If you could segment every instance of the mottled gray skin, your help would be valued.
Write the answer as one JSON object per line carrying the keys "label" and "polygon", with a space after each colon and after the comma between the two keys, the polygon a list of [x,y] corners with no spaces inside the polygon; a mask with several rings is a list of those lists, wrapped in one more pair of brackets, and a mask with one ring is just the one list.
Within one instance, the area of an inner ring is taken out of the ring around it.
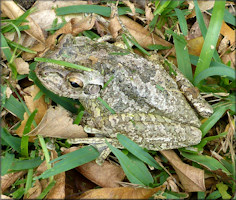
{"label": "mottled gray skin", "polygon": [[[109,43],[98,43],[82,36],[75,38],[70,35],[66,35],[62,40],[55,51],[48,52],[45,57],[69,62],[85,66],[94,69],[91,72],[74,69],[48,63],[40,63],[36,68],[36,74],[44,86],[58,95],[78,99],[90,116],[84,117],[83,122],[91,128],[95,128],[99,130],[103,137],[116,138],[117,133],[123,134],[147,149],[153,150],[170,149],[188,146],[199,143],[201,139],[200,122],[196,113],[189,104],[181,91],[180,91],[176,82],[168,73],[162,65],[148,61],[148,60],[133,53],[129,53],[125,55],[112,55],[112,53],[127,53],[127,50],[121,49]],[[117,113],[112,115],[97,98],[100,97]],[[68,80],[78,80],[83,83],[83,87],[73,88]],[[100,90],[104,85],[112,76],[113,78],[105,88]],[[210,107],[205,101],[207,110]],[[201,102],[201,110],[205,110],[204,109]]]}

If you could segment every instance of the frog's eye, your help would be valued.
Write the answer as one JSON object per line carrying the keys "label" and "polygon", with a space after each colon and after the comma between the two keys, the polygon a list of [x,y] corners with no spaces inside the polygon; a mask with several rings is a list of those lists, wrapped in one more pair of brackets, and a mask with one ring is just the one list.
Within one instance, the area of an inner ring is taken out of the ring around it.
{"label": "frog's eye", "polygon": [[73,88],[80,88],[78,87],[82,88],[83,87],[83,83],[79,78],[75,77],[69,77],[68,80],[70,84]]}

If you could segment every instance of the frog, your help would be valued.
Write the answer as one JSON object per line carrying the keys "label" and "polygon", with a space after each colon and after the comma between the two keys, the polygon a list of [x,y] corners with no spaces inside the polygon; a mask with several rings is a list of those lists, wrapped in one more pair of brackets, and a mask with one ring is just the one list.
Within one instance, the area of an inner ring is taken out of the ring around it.
{"label": "frog", "polygon": [[213,109],[200,94],[192,95],[187,91],[194,87],[188,79],[174,66],[172,69],[175,73],[171,75],[166,66],[160,61],[155,62],[108,42],[100,42],[81,36],[75,37],[67,33],[58,44],[56,48],[47,52],[43,57],[65,61],[82,66],[86,69],[77,69],[50,63],[38,63],[35,70],[36,75],[41,82],[47,89],[60,96],[66,97],[79,100],[86,112],[81,122],[86,133],[95,135],[95,137],[83,138],[78,138],[80,144],[82,142],[91,144],[96,141],[103,143],[111,140],[116,147],[121,148],[121,146],[117,140],[117,134],[123,134],[143,148],[156,151],[186,147],[198,144],[201,141],[202,133],[200,129],[201,124],[200,117],[207,118],[212,115]]}

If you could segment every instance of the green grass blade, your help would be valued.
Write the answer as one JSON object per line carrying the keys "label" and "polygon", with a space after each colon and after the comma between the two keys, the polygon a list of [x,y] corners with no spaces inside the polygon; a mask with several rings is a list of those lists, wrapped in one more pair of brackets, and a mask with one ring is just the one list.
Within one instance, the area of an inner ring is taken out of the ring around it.
{"label": "green grass blade", "polygon": [[220,192],[218,191],[219,190],[215,191],[211,193],[207,196],[206,200],[219,199],[221,196]]}
{"label": "green grass blade", "polygon": [[154,167],[159,170],[162,169],[152,156],[141,148],[141,147],[131,140],[125,136],[121,134],[119,134],[118,133],[117,138],[122,145],[131,153],[144,162],[149,165]]}
{"label": "green grass blade", "polygon": [[93,71],[93,69],[80,65],[75,64],[68,62],[60,60],[51,59],[47,58],[43,58],[37,57],[33,60],[40,62],[44,62],[51,63],[59,65],[68,67],[73,68],[78,70],[89,71]]}
{"label": "green grass blade", "polygon": [[23,105],[12,95],[7,99],[6,100],[6,104],[5,102],[4,108],[8,110],[15,115],[20,119],[23,120],[24,118],[24,114],[25,110]]}
{"label": "green grass blade", "polygon": [[174,9],[178,18],[179,24],[182,32],[185,37],[186,35],[187,37],[188,31],[187,23],[185,17],[183,13],[180,9],[176,8]]}
{"label": "green grass blade", "polygon": [[36,199],[44,199],[44,198],[54,186],[56,183],[56,181],[54,180],[52,181],[48,184],[48,185]]}
{"label": "green grass blade", "polygon": [[195,73],[194,78],[201,72],[206,69],[209,68],[213,54],[216,48],[216,44],[219,36],[220,30],[221,27],[224,14],[225,6],[225,0],[223,1],[216,1],[215,2],[212,15],[208,29],[205,39],[198,62]]}
{"label": "green grass blade", "polygon": [[225,67],[220,66],[216,67],[211,67],[204,70],[198,74],[195,78],[193,83],[195,84],[193,85],[198,85],[201,81],[208,77],[217,75],[220,76],[227,77],[231,80],[235,80],[236,74],[235,70],[229,67]]}
{"label": "green grass blade", "polygon": [[7,152],[6,151],[5,157],[1,158],[1,176],[5,176],[3,175],[7,174],[7,172],[12,164],[14,160],[14,156],[15,158],[14,154],[10,154]]}
{"label": "green grass blade", "polygon": [[[110,7],[106,7],[97,5],[75,5],[73,6],[64,7],[58,8],[56,9],[56,13],[58,16],[63,15],[71,14],[82,13],[95,13],[106,17],[110,17],[111,13],[111,9]],[[131,12],[130,8],[126,7],[121,7],[123,8],[118,8],[118,13],[119,15],[123,15]],[[139,13],[144,14],[144,11],[141,9],[135,8],[136,13]]]}
{"label": "green grass blade", "polygon": [[24,51],[30,53],[36,54],[37,52],[32,50],[17,43],[9,40],[7,38],[6,41],[7,41],[9,46],[12,48],[16,48],[16,46],[19,50]]}
{"label": "green grass blade", "polygon": [[25,160],[15,160],[12,164],[10,168],[12,170],[20,171],[23,170],[32,169],[37,167],[45,160],[41,160],[41,157],[35,157],[37,158],[33,158]]}
{"label": "green grass blade", "polygon": [[226,106],[222,106],[217,108],[216,108],[212,116],[205,121],[201,126],[200,129],[202,132],[202,137],[204,137],[208,132],[216,123],[222,116],[226,111],[229,108]]}
{"label": "green grass blade", "polygon": [[120,163],[128,179],[131,183],[143,185],[149,186],[148,185],[154,181],[152,180],[150,180],[149,175],[143,174],[144,170],[145,172],[146,170],[138,168],[136,165],[136,163],[134,162],[127,156],[122,152],[116,148],[112,146],[109,142],[106,142],[106,143],[111,150],[114,155],[116,156]]}
{"label": "green grass blade", "polygon": [[168,33],[172,34],[172,35],[174,39],[174,44],[175,46],[177,59],[178,65],[179,70],[183,73],[183,75],[191,81],[193,80],[192,69],[191,65],[188,51],[187,47],[187,43],[184,37],[185,36],[178,35],[172,31],[171,30],[167,30]]}
{"label": "green grass blade", "polygon": [[17,74],[17,72],[16,67],[14,63],[12,63],[12,58],[13,56],[10,50],[10,47],[9,47],[7,42],[5,38],[1,32],[1,48],[4,54],[5,55],[10,67],[15,78],[16,78]]}
{"label": "green grass blade", "polygon": [[236,17],[231,14],[228,10],[229,9],[225,9],[224,18],[225,22],[226,22],[234,26],[236,26]]}
{"label": "green grass blade", "polygon": [[232,175],[231,174],[219,161],[212,157],[204,155],[191,154],[183,152],[184,151],[181,151],[181,155],[188,159],[198,163],[198,164],[202,165],[210,170],[214,171],[215,170],[221,170],[228,175]]}
{"label": "green grass blade", "polygon": [[[98,151],[93,147],[91,146],[87,146],[70,153],[69,153],[59,157],[58,158],[51,161],[50,163],[55,162],[57,163],[54,164],[53,168],[46,170],[44,173],[34,179],[38,179],[42,178],[44,179],[53,176],[62,172],[67,171],[76,167],[84,164],[96,159],[99,155]],[[56,161],[61,160],[58,162],[56,162]]]}
{"label": "green grass blade", "polygon": [[28,157],[28,148],[29,136],[27,135],[26,134],[30,132],[32,123],[33,123],[33,121],[38,110],[37,109],[33,111],[30,115],[28,119],[24,128],[23,135],[21,141],[21,155],[27,157]]}
{"label": "green grass blade", "polygon": [[80,111],[73,123],[74,124],[79,124],[83,116],[84,112],[84,110]]}
{"label": "green grass blade", "polygon": [[105,108],[111,112],[111,114],[115,114],[116,112],[106,103],[108,102],[106,102],[100,97],[97,98]]}
{"label": "green grass blade", "polygon": [[3,128],[1,128],[1,139],[6,143],[12,148],[19,153],[20,153],[21,149],[20,148],[21,143],[21,139],[17,137],[12,136],[8,131],[7,129]]}
{"label": "green grass blade", "polygon": [[[204,21],[203,16],[196,0],[194,0],[195,10],[198,23],[203,37],[205,39],[207,31],[207,28]],[[217,51],[215,50],[213,54],[213,57],[215,61],[221,62],[221,60],[219,56]]]}
{"label": "green grass blade", "polygon": [[166,9],[171,2],[172,1],[166,0],[168,1],[160,1],[160,3],[156,8],[156,9],[153,14],[156,15],[161,15],[164,10]]}
{"label": "green grass blade", "polygon": [[[31,169],[29,169],[27,175],[25,187],[25,191],[24,194],[27,195],[27,197],[28,199],[28,195],[27,193],[28,191],[32,186],[33,172],[34,172],[33,168]],[[34,150],[35,151],[31,151],[30,156],[33,160],[35,157],[36,151]]]}

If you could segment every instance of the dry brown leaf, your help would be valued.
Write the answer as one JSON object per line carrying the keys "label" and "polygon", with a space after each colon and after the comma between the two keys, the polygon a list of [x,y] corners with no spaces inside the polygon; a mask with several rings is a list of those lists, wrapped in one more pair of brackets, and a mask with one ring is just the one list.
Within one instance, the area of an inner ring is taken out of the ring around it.
{"label": "dry brown leaf", "polygon": [[163,186],[161,186],[154,188],[137,188],[127,187],[109,188],[93,189],[86,192],[82,194],[79,198],[80,199],[147,199],[151,197],[154,194],[159,191],[163,191],[165,190],[165,186],[161,185]]}
{"label": "dry brown leaf", "polygon": [[[47,106],[48,107],[44,100],[44,95],[42,95],[39,99],[35,100],[34,99],[40,90],[36,85],[33,85],[25,89],[26,93],[28,93],[31,95],[29,96],[25,95],[24,97],[26,105],[31,113],[36,109],[38,110],[38,111],[34,119],[37,125],[40,122],[44,115],[47,110]],[[16,132],[20,137],[23,135],[23,131],[25,127],[25,125],[28,119],[28,115],[25,111],[24,115],[24,119],[19,127],[16,131]],[[33,129],[33,125],[32,124],[31,130]],[[29,140],[32,141],[32,138]]]}
{"label": "dry brown leaf", "polygon": [[145,7],[145,12],[146,20],[149,22],[153,20],[154,16],[152,12],[151,6],[150,8],[147,4]]}
{"label": "dry brown leaf", "polygon": [[162,150],[164,151],[160,151],[168,160],[171,164],[175,170],[186,192],[190,192],[205,191],[204,172],[204,170],[199,169],[184,163],[182,161],[178,156],[173,150]]}
{"label": "dry brown leaf", "polygon": [[46,137],[67,138],[74,138],[87,137],[87,135],[84,131],[82,126],[79,126],[75,124],[73,124],[73,120],[70,115],[72,115],[67,110],[60,106],[55,107],[57,108],[50,107],[47,111],[43,118],[36,128],[29,133],[30,136],[41,135]]}
{"label": "dry brown leaf", "polygon": [[[199,7],[202,12],[210,9],[213,8],[215,2],[213,1],[199,1],[197,2]],[[194,7],[194,2],[192,1],[186,1],[189,5],[189,10],[192,10]]]}
{"label": "dry brown leaf", "polygon": [[227,37],[231,44],[231,45],[235,45],[235,31],[232,29],[223,21],[222,26],[220,32],[223,36]]}
{"label": "dry brown leaf", "polygon": [[[11,19],[15,19],[23,14],[24,14],[24,12],[14,1],[10,0],[6,1],[1,1],[1,11],[5,14]],[[42,31],[40,27],[28,16],[26,19],[29,21],[27,22],[22,23],[22,25],[29,25],[30,29],[24,31],[27,33],[38,41],[42,43],[46,42]]]}
{"label": "dry brown leaf", "polygon": [[119,33],[118,33],[122,28],[117,18],[117,16],[113,17],[110,21],[109,28],[109,30],[113,38],[116,38],[117,37]]}
{"label": "dry brown leaf", "polygon": [[[65,197],[65,172],[63,172],[54,176],[54,181],[55,179],[56,183],[47,195],[45,199],[64,199]],[[54,160],[56,158],[55,156]]]}
{"label": "dry brown leaf", "polygon": [[204,41],[203,37],[201,36],[202,37],[198,37],[187,41],[187,43],[189,54],[197,56],[200,56],[201,51]]}
{"label": "dry brown leaf", "polygon": [[148,45],[153,44],[157,44],[165,46],[172,46],[172,44],[165,40],[161,38],[154,34],[151,35],[150,32],[141,25],[129,18],[125,16],[120,16],[120,18],[126,27],[129,31],[130,33],[138,42],[143,48],[147,48]]}
{"label": "dry brown leaf", "polygon": [[[107,161],[104,162],[101,166],[96,163],[95,161],[92,161],[90,162],[80,166],[76,167],[77,172],[78,171],[84,176],[91,181],[102,187],[117,187],[119,186],[118,182],[122,182],[125,177],[124,171],[123,171],[121,167],[118,166]],[[72,147],[68,149],[64,148],[61,148],[62,154],[66,154],[74,151],[80,148],[78,147]],[[107,178],[108,176],[109,178],[109,179]]]}
{"label": "dry brown leaf", "polygon": [[230,61],[231,62],[231,66],[234,70],[236,65],[235,57],[236,53],[235,50],[229,53],[225,53],[221,58],[224,64],[225,63],[226,64]]}
{"label": "dry brown leaf", "polygon": [[133,15],[135,16],[135,5],[128,0],[123,0],[123,3],[129,7]]}
{"label": "dry brown leaf", "polygon": [[2,200],[5,199],[14,199],[5,195],[1,194],[1,198]]}
{"label": "dry brown leaf", "polygon": [[[100,186],[103,187],[119,187],[119,186],[118,182],[122,182],[125,177],[125,176],[124,172],[121,167],[118,166],[107,161],[106,161],[101,165],[103,166],[98,165],[95,161],[91,161],[91,162],[85,164],[77,167],[76,168],[80,173],[88,179]],[[109,178],[109,179],[107,178],[108,176]]]}
{"label": "dry brown leaf", "polygon": [[7,174],[3,176],[1,176],[1,192],[4,193],[4,191],[10,187],[17,179],[23,177],[25,173],[26,175],[27,171],[25,170],[26,171],[21,171]]}
{"label": "dry brown leaf", "polygon": [[72,25],[72,30],[71,34],[73,35],[77,35],[82,32],[86,30],[88,30],[92,29],[95,23],[96,18],[95,15],[91,15],[93,16],[89,16],[81,20],[81,19],[76,18],[72,18],[70,21]]}
{"label": "dry brown leaf", "polygon": [[17,58],[14,60],[18,74],[29,74],[29,66],[28,62],[26,62],[21,58]]}
{"label": "dry brown leaf", "polygon": [[40,195],[42,191],[42,187],[39,180],[36,180],[33,186],[33,187],[28,190],[27,195],[24,196],[24,199],[35,199]]}

